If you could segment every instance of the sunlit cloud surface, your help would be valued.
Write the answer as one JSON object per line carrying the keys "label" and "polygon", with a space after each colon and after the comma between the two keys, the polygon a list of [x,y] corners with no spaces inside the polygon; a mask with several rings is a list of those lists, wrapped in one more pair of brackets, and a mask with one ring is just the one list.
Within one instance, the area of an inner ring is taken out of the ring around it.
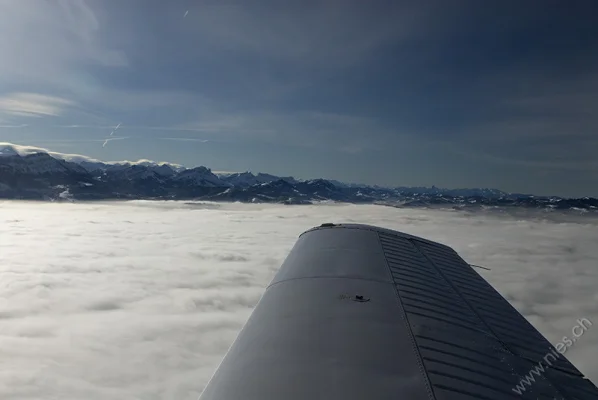
{"label": "sunlit cloud surface", "polygon": [[[69,399],[104,399],[127,398],[152,399],[196,399],[301,232],[324,222],[352,222],[376,224],[451,244],[467,261],[492,269],[479,271],[554,344],[569,332],[577,318],[584,317],[598,323],[597,296],[598,271],[597,224],[584,220],[557,223],[537,217],[516,220],[446,211],[401,210],[376,206],[328,205],[298,207],[274,205],[156,203],[148,202],[92,204],[53,204],[2,202],[0,206],[0,371],[0,397],[8,399],[52,398]],[[598,330],[588,331],[566,355],[590,378],[598,381]]]}

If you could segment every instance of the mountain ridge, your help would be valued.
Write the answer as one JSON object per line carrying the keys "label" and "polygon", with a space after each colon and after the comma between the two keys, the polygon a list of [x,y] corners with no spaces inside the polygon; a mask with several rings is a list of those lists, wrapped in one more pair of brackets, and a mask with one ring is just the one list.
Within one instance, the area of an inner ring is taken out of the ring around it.
{"label": "mountain ridge", "polygon": [[384,187],[376,185],[355,184],[320,178],[302,180],[291,177],[281,177],[265,173],[239,172],[215,172],[204,166],[186,168],[177,164],[152,162],[148,160],[116,162],[105,162],[78,155],[65,155],[38,148],[0,143],[0,198],[59,201],[120,199],[193,200],[259,202],[291,204],[310,204],[323,201],[381,204],[396,207],[447,207],[472,209],[502,207],[518,207],[542,209],[548,211],[560,210],[598,214],[598,200],[590,197],[568,199],[555,196],[539,196],[511,193],[489,188],[451,189],[433,187]]}

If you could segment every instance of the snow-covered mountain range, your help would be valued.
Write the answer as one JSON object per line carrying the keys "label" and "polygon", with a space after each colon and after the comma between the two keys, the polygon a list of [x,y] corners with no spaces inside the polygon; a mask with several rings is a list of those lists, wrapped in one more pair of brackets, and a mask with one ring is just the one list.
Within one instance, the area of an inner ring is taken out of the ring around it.
{"label": "snow-covered mountain range", "polygon": [[184,199],[222,201],[261,202],[275,202],[289,204],[308,204],[324,201],[334,201],[358,203],[374,203],[400,207],[452,207],[465,208],[522,207],[549,210],[562,210],[598,214],[598,198],[567,199],[508,193],[494,189],[443,189],[435,187],[385,187],[345,183],[334,180],[318,179],[302,180],[263,173],[254,174],[250,172],[220,173],[203,166],[188,168],[175,164],[145,160],[136,161],[104,162],[83,156],[58,153],[39,148],[5,143],[0,143],[0,198],[42,200],[160,199]]}

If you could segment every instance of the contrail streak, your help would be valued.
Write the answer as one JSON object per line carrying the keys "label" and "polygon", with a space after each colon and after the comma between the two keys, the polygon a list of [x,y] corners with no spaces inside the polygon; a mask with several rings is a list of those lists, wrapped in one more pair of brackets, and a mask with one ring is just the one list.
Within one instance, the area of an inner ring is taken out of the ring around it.
{"label": "contrail streak", "polygon": [[112,136],[120,126],[121,124],[120,122],[112,131],[110,134],[110,136]]}

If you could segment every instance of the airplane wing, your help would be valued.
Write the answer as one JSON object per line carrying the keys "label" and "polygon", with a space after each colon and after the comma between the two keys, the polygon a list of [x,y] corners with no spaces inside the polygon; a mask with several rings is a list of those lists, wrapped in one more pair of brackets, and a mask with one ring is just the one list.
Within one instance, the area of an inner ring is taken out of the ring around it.
{"label": "airplane wing", "polygon": [[202,394],[200,400],[313,400],[409,400],[598,399],[598,389],[560,353],[563,349],[552,345],[518,312],[450,247],[403,233],[373,226],[354,224],[324,224],[302,234],[263,296]]}

